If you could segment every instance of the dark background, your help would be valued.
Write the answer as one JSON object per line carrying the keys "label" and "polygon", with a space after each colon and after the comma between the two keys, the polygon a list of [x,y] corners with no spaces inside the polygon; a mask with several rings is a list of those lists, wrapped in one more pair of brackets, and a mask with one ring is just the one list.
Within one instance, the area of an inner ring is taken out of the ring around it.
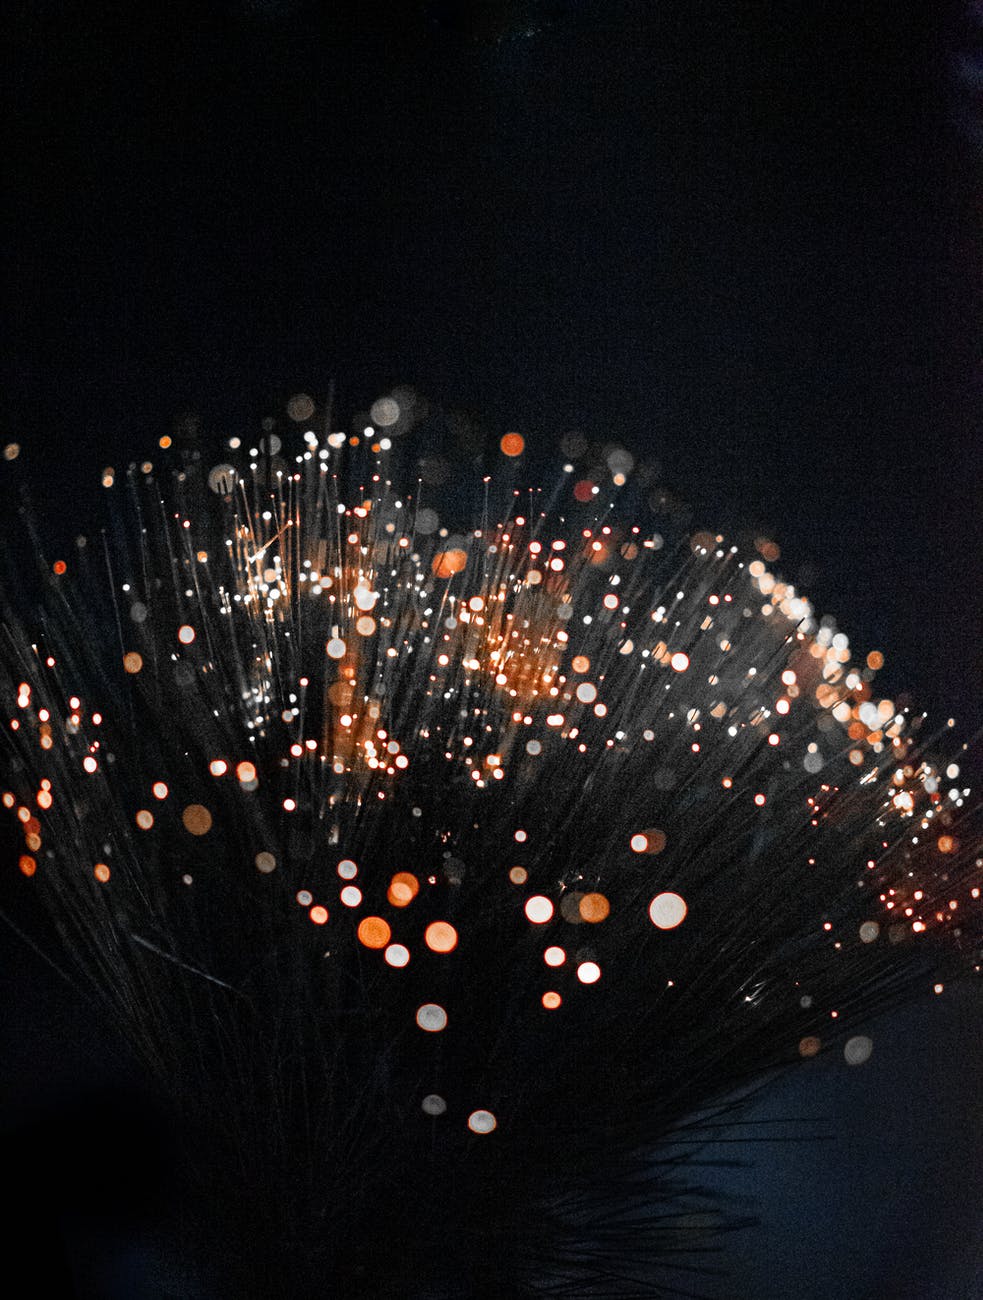
{"label": "dark background", "polygon": [[[0,81],[4,125],[2,442],[15,441],[55,537],[85,529],[97,498],[100,468],[148,456],[181,410],[198,409],[208,428],[241,433],[299,388],[321,393],[335,379],[342,413],[401,382],[547,444],[573,426],[657,456],[668,480],[707,523],[734,521],[769,531],[783,545],[782,567],[866,649],[884,650],[888,691],[906,690],[938,720],[956,714],[967,737],[981,722],[979,186],[983,122],[983,19],[971,4],[698,4],[677,0],[405,1],[395,17],[376,6],[251,0],[144,7],[29,0],[7,4]],[[765,1227],[735,1249],[740,1272],[721,1296],[910,1298],[980,1297],[980,1103],[966,1084],[983,1067],[978,1000],[966,993],[947,1010],[918,1008],[886,1025],[872,1064],[856,1071],[823,1063],[769,1105],[830,1116],[838,1142],[760,1149],[757,1171],[734,1176],[739,1194],[761,1193]],[[16,1152],[47,1151],[27,1196],[42,1224],[60,1185],[84,1191],[98,1160],[74,1150],[76,1081],[131,1092],[31,957],[6,962],[8,1126]],[[55,1267],[64,1232],[55,1217],[38,1235]],[[145,1109],[134,1103],[127,1124],[147,1124]],[[131,1167],[105,1184],[140,1182]],[[156,1294],[145,1279],[120,1294]]]}

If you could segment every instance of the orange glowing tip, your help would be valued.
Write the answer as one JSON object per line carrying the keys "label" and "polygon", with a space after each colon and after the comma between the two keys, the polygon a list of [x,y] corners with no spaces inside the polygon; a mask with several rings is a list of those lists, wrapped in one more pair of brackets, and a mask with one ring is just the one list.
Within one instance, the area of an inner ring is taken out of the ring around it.
{"label": "orange glowing tip", "polygon": [[458,943],[458,935],[456,930],[450,923],[443,921],[435,921],[428,926],[425,932],[425,941],[428,948],[437,953],[448,953],[454,950]]}
{"label": "orange glowing tip", "polygon": [[438,553],[434,556],[431,567],[436,577],[443,579],[448,579],[461,572],[465,569],[467,562],[466,552],[460,548],[453,548]]}
{"label": "orange glowing tip", "polygon": [[393,898],[389,900],[398,906],[405,906],[415,898],[419,891],[419,880],[415,875],[409,872],[396,872],[391,879],[389,891]]}
{"label": "orange glowing tip", "polygon": [[610,915],[610,903],[606,896],[598,892],[584,894],[579,903],[579,914],[583,921],[590,923],[598,923],[603,921]]}
{"label": "orange glowing tip", "polygon": [[366,916],[360,922],[357,931],[357,936],[361,944],[370,949],[382,949],[387,946],[391,937],[391,928],[384,918],[376,916]]}

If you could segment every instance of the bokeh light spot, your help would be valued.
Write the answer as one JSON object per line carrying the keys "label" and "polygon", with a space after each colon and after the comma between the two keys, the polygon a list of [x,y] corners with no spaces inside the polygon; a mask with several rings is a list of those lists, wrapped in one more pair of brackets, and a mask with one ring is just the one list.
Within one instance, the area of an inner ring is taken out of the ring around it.
{"label": "bokeh light spot", "polygon": [[668,891],[659,894],[652,899],[649,908],[649,915],[652,922],[657,928],[666,930],[675,928],[680,925],[685,918],[688,910],[687,905],[683,898],[675,892]]}

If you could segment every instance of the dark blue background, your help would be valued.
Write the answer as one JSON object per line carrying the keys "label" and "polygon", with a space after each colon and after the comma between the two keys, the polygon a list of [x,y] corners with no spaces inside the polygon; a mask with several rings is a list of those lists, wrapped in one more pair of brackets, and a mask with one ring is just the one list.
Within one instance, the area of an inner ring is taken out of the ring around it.
{"label": "dark blue background", "polygon": [[[925,4],[730,5],[623,0],[406,3],[395,18],[372,6],[250,1],[170,5],[151,16],[99,4],[26,2],[10,6],[0,84],[5,122],[3,439],[17,439],[57,538],[85,527],[103,465],[143,458],[185,407],[230,432],[249,425],[297,387],[323,391],[335,376],[347,410],[399,381],[547,441],[574,425],[646,450],[702,518],[770,529],[784,547],[783,567],[837,617],[860,648],[885,651],[887,685],[972,728],[980,723],[978,104],[972,70],[983,45],[971,8]],[[734,1247],[738,1273],[720,1295],[937,1299],[980,1296],[980,1001],[968,992],[891,1019],[862,1070],[818,1061],[775,1092],[765,1113],[828,1115],[835,1142],[758,1147],[756,1170],[731,1177],[735,1191],[760,1196],[764,1225]],[[105,1228],[130,1245],[140,1237],[111,1188],[151,1186],[161,1128],[124,1067],[103,1063],[105,1046],[36,964],[7,939],[5,1115],[43,1265],[57,1269],[66,1230],[77,1262]],[[112,1141],[107,1096],[140,1135],[145,1162]],[[104,1161],[79,1146],[79,1107],[105,1125]],[[104,1211],[84,1212],[88,1172],[105,1162]],[[134,1192],[136,1220],[159,1212]]]}

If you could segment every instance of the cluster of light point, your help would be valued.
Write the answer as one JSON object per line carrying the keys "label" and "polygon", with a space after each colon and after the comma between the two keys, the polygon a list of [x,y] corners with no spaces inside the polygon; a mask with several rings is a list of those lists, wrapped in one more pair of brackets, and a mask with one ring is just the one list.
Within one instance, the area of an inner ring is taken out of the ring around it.
{"label": "cluster of light point", "polygon": [[[473,919],[450,910],[468,867],[453,855],[459,828],[439,823],[445,791],[471,791],[475,835],[507,828],[487,890],[505,944],[537,974],[530,1014],[573,1010],[618,979],[619,934],[659,968],[662,989],[679,991],[677,927],[698,947],[712,888],[702,858],[731,827],[785,837],[804,879],[817,871],[812,836],[845,806],[862,806],[869,842],[836,887],[876,890],[879,908],[848,935],[819,908],[803,916],[801,937],[835,960],[848,940],[870,948],[954,925],[957,914],[980,896],[978,861],[956,831],[967,795],[955,764],[942,768],[913,747],[907,713],[872,690],[879,652],[854,666],[846,639],[766,566],[778,552],[765,538],[750,561],[718,534],[694,532],[672,565],[661,533],[613,513],[613,497],[631,477],[635,461],[619,449],[607,452],[607,474],[574,478],[568,464],[552,511],[515,491],[500,519],[457,531],[442,524],[433,503],[395,480],[388,463],[403,415],[391,396],[373,405],[372,426],[354,435],[306,433],[292,462],[272,433],[238,465],[218,464],[206,475],[224,531],[217,543],[202,519],[172,508],[168,526],[181,573],[164,646],[150,632],[151,594],[127,579],[113,595],[125,612],[120,661],[135,690],[165,662],[187,687],[188,711],[205,709],[213,676],[232,679],[241,711],[200,765],[193,800],[181,797],[177,817],[190,839],[210,842],[219,808],[236,799],[255,842],[248,862],[272,887],[288,865],[258,801],[271,797],[278,820],[312,818],[331,850],[291,894],[299,916],[325,933],[354,936],[359,961],[425,969],[436,999],[406,1007],[406,1021],[428,1034],[462,1033],[445,973],[472,942]],[[69,805],[81,774],[113,790],[102,716],[115,718],[112,698],[83,702],[52,657],[38,657],[33,674],[13,687],[8,731],[37,787],[2,796],[23,825],[20,872],[33,878],[42,865],[43,818],[59,800]],[[590,810],[591,842],[576,861],[551,857],[549,823],[519,820],[529,790],[547,782],[535,808],[575,804],[602,780],[620,803]],[[167,770],[156,773],[105,839],[125,858],[135,828],[148,837],[171,825],[171,807],[188,781]],[[381,815],[436,823],[442,856],[388,861]],[[85,869],[110,898],[118,879],[103,848]],[[815,1028],[840,1014],[802,995],[802,1024]],[[498,444],[508,474],[527,446],[513,431]],[[667,831],[649,819],[685,800],[693,811]],[[402,795],[420,767],[431,805],[407,804]],[[491,1133],[499,1123],[492,1111],[475,1109],[466,1121],[473,1134]],[[871,1040],[852,1036],[843,1050],[851,1065],[868,1059]],[[810,1031],[788,1045],[806,1058],[821,1050],[822,1035]],[[287,406],[291,421],[310,422],[315,404],[300,394]],[[275,770],[256,756],[274,734],[285,737]],[[428,1094],[419,1105],[430,1118],[448,1111],[444,1096]],[[739,1000],[757,1006],[768,991],[751,981]]]}

